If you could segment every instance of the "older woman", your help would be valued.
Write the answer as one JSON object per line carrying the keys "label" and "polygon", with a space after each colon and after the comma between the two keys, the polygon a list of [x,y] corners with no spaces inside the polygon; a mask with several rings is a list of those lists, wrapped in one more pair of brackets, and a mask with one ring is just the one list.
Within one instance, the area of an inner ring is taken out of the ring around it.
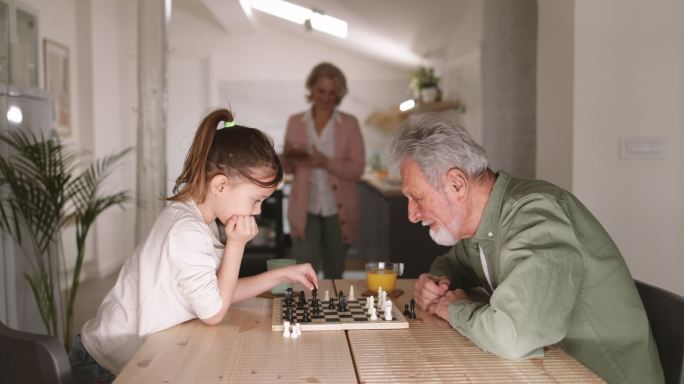
{"label": "older woman", "polygon": [[300,262],[310,262],[318,270],[322,267],[326,278],[341,278],[346,254],[349,246],[355,238],[358,218],[356,182],[360,179],[364,169],[364,146],[357,118],[336,109],[347,92],[346,78],[340,69],[329,63],[321,63],[314,67],[307,79],[308,100],[312,108],[289,117],[286,133],[283,164],[286,172],[294,175],[289,199],[288,214],[293,242],[292,255]]}

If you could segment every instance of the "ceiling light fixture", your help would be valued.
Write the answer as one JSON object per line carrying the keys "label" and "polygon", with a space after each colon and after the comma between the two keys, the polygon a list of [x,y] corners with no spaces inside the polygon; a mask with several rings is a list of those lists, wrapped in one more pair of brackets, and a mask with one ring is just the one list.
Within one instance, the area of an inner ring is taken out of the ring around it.
{"label": "ceiling light fixture", "polygon": [[346,38],[348,33],[348,23],[345,21],[322,13],[322,12],[304,7],[282,0],[248,0],[250,7],[257,10],[304,26],[308,29],[309,28],[341,38]]}

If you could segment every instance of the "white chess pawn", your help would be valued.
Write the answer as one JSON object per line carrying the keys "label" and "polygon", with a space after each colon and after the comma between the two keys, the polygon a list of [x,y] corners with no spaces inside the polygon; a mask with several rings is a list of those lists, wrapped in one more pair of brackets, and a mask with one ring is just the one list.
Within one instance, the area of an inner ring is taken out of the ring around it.
{"label": "white chess pawn", "polygon": [[377,320],[377,312],[375,307],[373,305],[370,310],[370,320]]}
{"label": "white chess pawn", "polygon": [[300,336],[302,335],[301,327],[301,324],[299,323],[297,323],[296,326],[296,331],[299,337]]}
{"label": "white chess pawn", "polygon": [[354,286],[352,285],[351,284],[348,297],[348,301],[354,301],[356,300],[354,290]]}
{"label": "white chess pawn", "polygon": [[[293,325],[292,327],[291,338],[298,338],[299,336],[299,332],[298,334],[296,325]],[[299,323],[296,324],[299,325]]]}
{"label": "white chess pawn", "polygon": [[324,301],[330,301],[329,290],[325,290],[325,294],[323,302]]}
{"label": "white chess pawn", "polygon": [[391,300],[389,300],[385,302],[384,313],[384,319],[387,321],[391,321],[392,319],[392,304]]}
{"label": "white chess pawn", "polygon": [[290,322],[288,321],[284,321],[283,326],[284,326],[283,337],[289,337],[291,336],[290,329]]}

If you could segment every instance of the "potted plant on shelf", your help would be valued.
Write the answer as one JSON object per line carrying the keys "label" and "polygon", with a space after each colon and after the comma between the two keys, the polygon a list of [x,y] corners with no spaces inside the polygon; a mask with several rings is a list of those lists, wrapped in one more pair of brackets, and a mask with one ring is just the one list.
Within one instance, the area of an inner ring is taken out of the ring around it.
{"label": "potted plant on shelf", "polygon": [[[78,161],[82,154],[70,150],[57,139],[50,139],[23,131],[11,131],[0,136],[0,144],[4,144],[4,152],[0,156],[0,230],[6,232],[21,248],[30,268],[24,275],[32,290],[40,314],[48,334],[53,337],[61,338],[67,350],[71,341],[74,306],[84,259],[86,238],[93,223],[102,212],[114,205],[121,206],[132,199],[127,191],[103,193],[101,185],[130,149],[119,152],[85,165]],[[63,292],[60,288],[60,274],[64,273],[64,281],[68,281],[62,239],[64,229],[75,226],[76,257],[74,261],[72,283]]]}
{"label": "potted plant on shelf", "polygon": [[414,98],[419,100],[424,103],[427,103],[436,101],[439,93],[439,84],[440,78],[435,75],[434,69],[430,67],[421,66],[412,72],[410,86],[414,92]]}

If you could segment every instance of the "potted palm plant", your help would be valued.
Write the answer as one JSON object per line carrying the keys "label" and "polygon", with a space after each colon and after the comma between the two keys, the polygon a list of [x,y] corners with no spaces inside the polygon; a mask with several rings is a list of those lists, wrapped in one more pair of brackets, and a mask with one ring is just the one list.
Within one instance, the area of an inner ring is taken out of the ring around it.
{"label": "potted palm plant", "polygon": [[421,66],[412,72],[410,86],[414,92],[414,97],[425,103],[433,102],[437,99],[439,92],[439,84],[440,78],[435,75],[434,69],[430,67]]}
{"label": "potted palm plant", "polygon": [[[72,151],[57,139],[52,139],[22,131],[11,131],[0,136],[0,141],[9,148],[0,157],[0,229],[10,235],[21,248],[28,262],[29,270],[24,276],[30,285],[43,322],[49,335],[63,340],[65,347],[69,348],[73,324],[73,307],[77,294],[88,232],[100,213],[115,205],[122,206],[132,198],[126,190],[103,194],[101,185],[129,150],[119,152],[87,164],[81,163],[82,153]],[[67,281],[62,242],[64,228],[75,226],[76,256],[71,284],[67,286],[63,295],[59,282],[59,271],[63,271],[65,281]]]}

